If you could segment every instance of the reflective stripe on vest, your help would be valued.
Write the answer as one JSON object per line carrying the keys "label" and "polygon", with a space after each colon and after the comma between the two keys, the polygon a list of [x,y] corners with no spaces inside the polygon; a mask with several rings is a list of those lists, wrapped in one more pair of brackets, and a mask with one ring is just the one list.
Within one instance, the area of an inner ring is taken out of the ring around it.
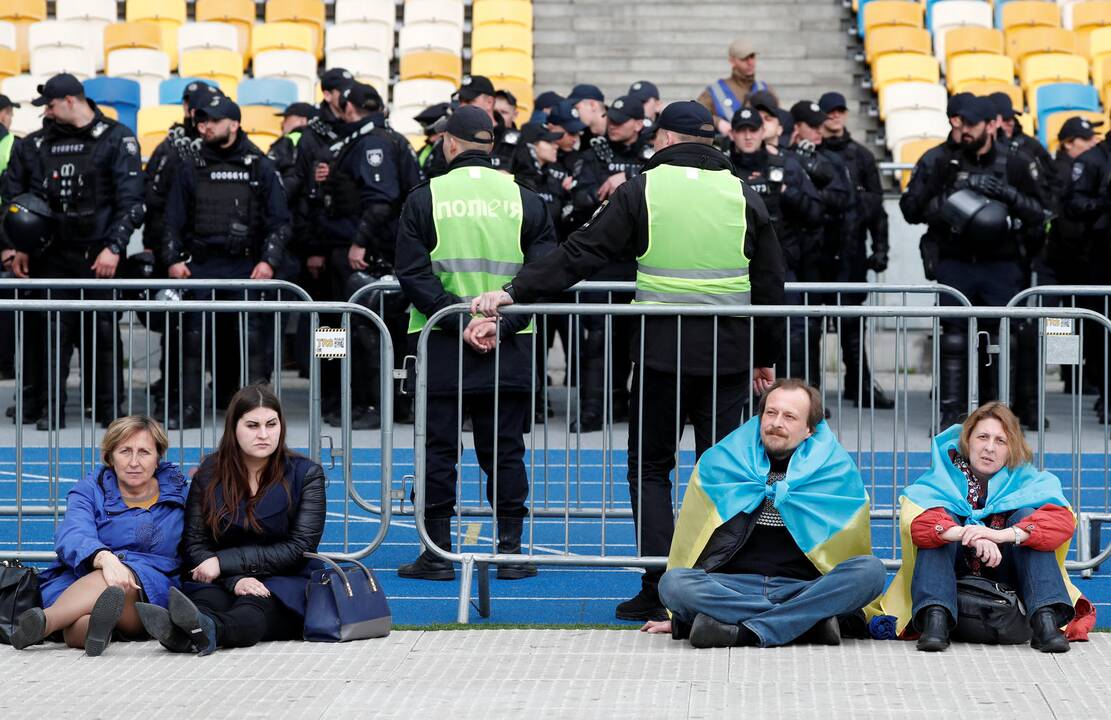
{"label": "reflective stripe on vest", "polygon": [[744,255],[744,240],[747,228],[746,207],[741,182],[728,170],[713,171],[662,164],[646,173],[646,195],[649,224],[648,248],[638,259],[635,302],[654,303],[722,305],[750,304],[749,260]]}
{"label": "reflective stripe on vest", "polygon": [[[430,256],[433,271],[440,280],[445,290],[468,301],[484,292],[498,290],[511,280],[523,266],[524,258],[520,237],[523,218],[523,210],[520,189],[510,176],[486,167],[461,167],[430,181],[433,217],[437,239]],[[419,332],[427,322],[427,317],[415,308],[410,313],[409,333]],[[533,331],[531,325],[521,332]]]}
{"label": "reflective stripe on vest", "polygon": [[720,79],[708,87],[715,106],[715,114],[720,117],[727,120],[731,120],[734,113],[741,108],[742,104],[724,79]]}

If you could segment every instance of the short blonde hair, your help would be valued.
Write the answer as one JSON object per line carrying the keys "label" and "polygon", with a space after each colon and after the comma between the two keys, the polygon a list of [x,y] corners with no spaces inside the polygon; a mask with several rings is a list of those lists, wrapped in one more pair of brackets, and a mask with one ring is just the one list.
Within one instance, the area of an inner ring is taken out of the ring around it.
{"label": "short blonde hair", "polygon": [[115,419],[106,430],[101,443],[102,461],[105,466],[111,467],[111,456],[116,448],[137,432],[145,431],[149,432],[155,444],[156,452],[159,459],[163,458],[169,446],[169,439],[161,424],[149,416],[141,415],[131,415]]}
{"label": "short blonde hair", "polygon": [[1032,461],[1033,453],[1022,432],[1019,420],[1008,406],[998,401],[992,401],[981,406],[972,412],[962,425],[958,448],[959,453],[966,458],[970,456],[969,441],[975,427],[984,419],[996,419],[1002,426],[1007,439],[1009,457],[1006,468],[1013,470],[1019,466]]}

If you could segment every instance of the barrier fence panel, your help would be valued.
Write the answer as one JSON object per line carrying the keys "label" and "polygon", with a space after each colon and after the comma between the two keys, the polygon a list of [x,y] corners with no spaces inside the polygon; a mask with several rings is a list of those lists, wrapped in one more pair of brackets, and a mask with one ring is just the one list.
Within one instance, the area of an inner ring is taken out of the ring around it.
{"label": "barrier fence panel", "polygon": [[[342,537],[328,542],[343,549],[334,556],[365,557],[381,543],[389,526],[393,454],[393,344],[387,327],[376,314],[357,304],[312,302],[304,292],[288,283],[245,281],[96,281],[99,294],[170,289],[185,291],[202,300],[0,298],[0,314],[13,317],[14,372],[12,419],[35,420],[26,410],[41,410],[46,421],[31,429],[16,421],[12,433],[10,467],[0,469],[0,518],[15,517],[14,548],[0,547],[0,556],[48,562],[55,554],[24,549],[24,519],[50,517],[55,527],[65,509],[62,496],[69,486],[97,464],[99,435],[114,416],[142,412],[168,423],[182,418],[182,394],[185,382],[192,382],[204,409],[195,426],[170,432],[172,450],[167,456],[187,470],[217,446],[223,405],[236,390],[251,381],[268,382],[284,402],[288,446],[306,448],[313,460],[322,461],[321,434],[322,363],[332,363],[337,406],[333,423],[339,428],[341,448],[330,447],[324,468],[334,469],[339,456],[343,495],[333,497],[332,517],[343,515]],[[359,385],[377,390],[382,428],[359,450],[369,454],[364,484],[379,486],[378,498],[365,499],[353,475],[352,388]],[[316,348],[305,360],[304,379],[288,376],[282,392],[282,338],[286,324],[302,320],[307,348]],[[19,281],[20,290],[81,295],[93,281]],[[366,543],[348,537],[352,506],[378,517],[378,530]],[[96,378],[106,376],[102,363],[108,365],[113,383],[110,393],[97,394]],[[117,406],[109,418],[95,402],[106,397]],[[295,298],[298,302],[257,299],[263,292]],[[169,352],[157,350],[160,344],[172,342],[176,333],[177,346]],[[243,299],[213,299],[215,293],[247,296]],[[321,327],[321,316],[334,318],[335,328]],[[87,326],[111,318],[94,332],[84,332]],[[115,347],[97,355],[105,337]],[[77,380],[71,379],[75,352]],[[36,488],[30,503],[25,489]],[[78,417],[78,429],[65,423]],[[222,338],[214,329],[229,330]],[[10,491],[14,505],[5,504]],[[161,381],[161,394],[152,390]]]}
{"label": "barrier fence panel", "polygon": [[[600,317],[608,331],[616,319],[634,322],[632,400],[628,427],[614,420],[611,404],[600,439],[587,443],[590,433],[539,431],[534,424],[527,440],[530,493],[527,509],[528,528],[521,542],[528,562],[541,566],[664,567],[666,547],[656,554],[637,552],[646,539],[639,519],[656,510],[631,498],[669,497],[673,517],[695,459],[692,449],[702,449],[732,430],[753,412],[755,399],[748,379],[739,385],[718,370],[717,359],[731,349],[719,346],[726,323],[743,323],[748,329],[747,357],[752,358],[754,328],[768,318],[805,317],[841,324],[884,320],[894,328],[890,343],[897,362],[893,408],[885,411],[872,410],[868,430],[846,441],[846,432],[836,432],[861,466],[872,502],[873,546],[889,568],[898,567],[897,493],[928,467],[930,442],[937,430],[937,380],[911,391],[912,369],[907,361],[911,321],[930,321],[927,342],[936,348],[941,322],[974,332],[978,321],[1064,319],[1085,320],[1107,332],[1111,321],[1084,309],[1032,308],[852,306],[680,306],[571,303],[504,307],[505,317],[530,316],[539,328],[544,317],[561,317],[570,330],[575,318]],[[430,412],[429,369],[444,370],[443,341],[431,352],[429,342],[440,323],[456,323],[452,367],[458,380],[463,376],[462,336],[469,307],[459,304],[436,313],[418,338],[416,425],[414,436],[416,525],[421,542],[442,557],[463,564],[457,618],[466,623],[476,571],[479,613],[489,614],[489,566],[521,563],[521,555],[499,552],[496,531],[488,552],[475,551],[473,539],[463,543],[463,517],[492,517],[495,527],[505,522],[497,506],[505,501],[499,491],[500,475],[515,472],[506,458],[488,462],[489,477],[471,472],[476,461],[459,445],[454,458],[457,467],[454,519],[458,526],[452,548],[436,547],[428,530],[425,503],[429,490],[428,423],[433,419],[443,432],[443,399]],[[701,348],[714,365],[703,381],[711,387],[707,429],[692,443],[683,440],[683,427],[691,412],[678,410],[689,387],[681,367],[695,356],[679,353],[675,361],[680,373],[659,373],[647,382],[645,326],[668,320],[680,347],[685,329],[712,323],[713,347]],[[521,402],[514,380],[500,371],[517,360],[511,354],[504,357],[501,336],[492,361],[498,383],[492,390],[492,402],[476,406],[470,393],[456,392],[449,407],[454,432],[464,438],[466,417],[491,427],[491,419],[476,419],[477,412],[490,412],[497,427],[500,409]],[[1088,513],[1090,492],[1108,493],[1106,483],[1089,477],[1074,482],[1070,496],[1083,526],[1097,517]],[[976,406],[977,348],[969,342],[966,360],[971,380],[966,389],[967,408]],[[645,405],[663,395],[676,397],[671,417],[645,417]],[[666,439],[668,457],[646,459],[645,426],[650,423],[656,428],[652,442]],[[1081,550],[1068,566],[1074,571],[1096,566],[1110,551],[1094,556]],[[538,372],[531,372],[530,410],[537,410]],[[537,331],[527,341],[534,369],[541,338]],[[727,410],[719,405],[732,391],[741,402]],[[614,386],[612,374],[607,374],[604,398],[612,397]],[[890,441],[864,446],[891,430]],[[443,484],[443,457],[434,472]],[[488,484],[492,508],[482,501]],[[617,476],[623,471],[629,479],[627,489]],[[516,335],[509,339],[518,350],[522,342]],[[603,350],[607,360],[614,347]],[[658,433],[661,424],[672,428]]]}

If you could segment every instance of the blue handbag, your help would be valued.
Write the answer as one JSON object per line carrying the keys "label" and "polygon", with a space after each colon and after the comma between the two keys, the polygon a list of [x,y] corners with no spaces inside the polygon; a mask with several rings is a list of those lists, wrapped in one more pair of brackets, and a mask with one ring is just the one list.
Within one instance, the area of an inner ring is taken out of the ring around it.
{"label": "blue handbag", "polygon": [[323,563],[324,567],[312,570],[306,589],[306,607],[303,637],[305,641],[328,642],[342,642],[388,636],[392,627],[392,617],[385,594],[372,570],[357,561],[349,561],[354,567],[344,569],[334,561],[320,554],[305,552],[304,556]]}

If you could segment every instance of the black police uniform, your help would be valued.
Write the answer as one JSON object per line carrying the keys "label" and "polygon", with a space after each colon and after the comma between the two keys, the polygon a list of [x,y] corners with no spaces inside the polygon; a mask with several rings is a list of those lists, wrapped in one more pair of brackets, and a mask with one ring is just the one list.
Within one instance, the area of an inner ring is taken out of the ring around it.
{"label": "black police uniform", "polygon": [[[186,261],[193,280],[248,278],[257,262],[265,262],[275,269],[280,268],[291,230],[287,201],[276,166],[240,130],[228,149],[203,144],[198,155],[171,186],[166,205],[164,236],[158,252],[166,267]],[[222,406],[239,387],[244,373],[248,382],[268,382],[273,369],[272,316],[248,315],[246,368],[240,368],[238,317],[218,312],[215,322],[192,313],[184,319],[185,347],[199,349],[186,354],[182,366],[183,384],[184,426],[196,426],[201,409],[201,380],[204,364],[214,357],[213,392],[217,405]],[[216,293],[216,299],[243,300],[243,293]],[[201,358],[202,330],[207,333],[205,358]],[[211,291],[201,291],[197,298],[212,297]],[[266,294],[251,292],[247,298],[262,298]]]}
{"label": "black police uniform", "polygon": [[[31,258],[31,276],[43,278],[94,278],[91,267],[102,250],[107,249],[120,256],[121,268],[132,232],[143,223],[143,182],[138,141],[128,128],[103,115],[92,100],[88,102],[95,115],[90,123],[81,128],[55,123],[44,123],[43,129],[27,136],[18,146],[5,176],[3,197],[10,198],[27,191],[46,199],[54,214],[55,232],[51,247],[40,256]],[[122,347],[111,313],[84,314],[84,341],[77,313],[64,313],[61,322],[61,351],[49,350],[55,361],[55,377],[49,379],[47,363],[25,360],[25,422],[41,418],[40,426],[45,428],[48,383],[56,388],[63,408],[67,397],[64,386],[73,350],[84,344],[86,368],[92,362],[96,369],[92,381],[85,381],[84,408],[91,407],[103,426],[116,417],[123,390]],[[45,322],[27,321],[24,348],[46,347]],[[111,299],[112,292],[86,291],[82,294],[71,292],[52,292],[52,297],[62,299]],[[96,341],[95,358],[92,349],[94,333]],[[58,424],[65,424],[64,409]]]}
{"label": "black police uniform", "polygon": [[[1024,285],[1020,228],[1034,228],[1045,222],[1045,212],[1041,202],[1037,166],[1029,156],[995,144],[983,155],[970,154],[957,144],[945,143],[926,153],[916,166],[906,191],[899,202],[907,223],[924,223],[929,226],[922,240],[922,255],[928,276],[959,290],[975,304],[1004,306]],[[967,365],[967,323],[960,320],[942,320],[940,404],[944,426],[960,417],[965,407],[965,372]],[[987,232],[980,228],[962,233],[955,232],[945,201],[963,188],[1005,205],[1007,217]],[[993,373],[980,373],[980,401],[995,399],[997,391]],[[998,321],[980,323],[992,333],[997,331]],[[954,305],[956,301],[942,294],[941,305]],[[982,367],[989,361],[981,357]]]}

